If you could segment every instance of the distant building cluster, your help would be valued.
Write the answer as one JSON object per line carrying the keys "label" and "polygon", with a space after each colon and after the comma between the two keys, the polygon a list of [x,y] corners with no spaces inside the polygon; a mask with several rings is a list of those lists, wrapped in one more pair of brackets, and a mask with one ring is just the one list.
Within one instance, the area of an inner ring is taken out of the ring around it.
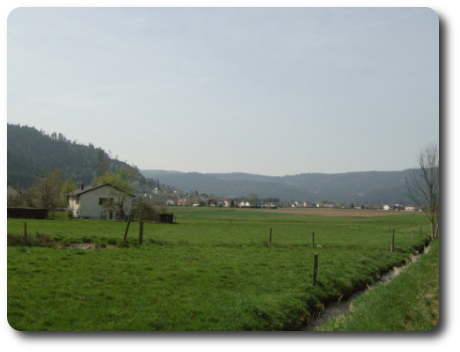
{"label": "distant building cluster", "polygon": [[[183,207],[187,206],[194,207],[216,207],[229,208],[233,207],[273,209],[278,208],[330,208],[343,209],[347,208],[364,209],[380,211],[423,211],[417,205],[387,204],[368,204],[360,205],[339,203],[332,201],[322,201],[318,202],[306,201],[297,201],[281,202],[274,197],[267,200],[261,200],[254,194],[247,198],[230,198],[216,197],[211,194],[200,194],[196,191],[188,193],[166,185],[161,186],[157,180],[157,187],[150,189],[141,189],[134,193],[126,192],[107,183],[88,186],[81,185],[78,189],[66,194],[68,203],[66,208],[69,217],[80,218],[111,219],[117,219],[129,217],[134,207],[142,202],[155,206]],[[8,182],[7,196],[8,200],[8,206],[20,205],[21,193]]]}

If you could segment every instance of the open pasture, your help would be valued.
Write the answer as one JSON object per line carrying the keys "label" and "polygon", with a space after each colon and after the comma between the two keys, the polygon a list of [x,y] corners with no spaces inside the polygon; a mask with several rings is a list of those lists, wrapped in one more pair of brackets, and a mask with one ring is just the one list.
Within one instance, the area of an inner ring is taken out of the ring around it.
{"label": "open pasture", "polygon": [[408,212],[403,211],[383,211],[379,210],[357,209],[347,209],[325,208],[280,208],[276,209],[262,209],[262,211],[277,213],[287,214],[304,215],[311,215],[331,217],[372,217],[379,216],[400,215]]}
{"label": "open pasture", "polygon": [[[30,220],[8,219],[8,235],[22,236],[27,221],[28,237],[38,233],[48,235],[59,246],[49,247],[8,246],[8,321],[14,329],[32,331],[50,330],[57,331],[148,331],[152,330],[183,331],[297,330],[324,305],[365,286],[384,272],[403,261],[426,242],[429,227],[425,217],[419,214],[404,214],[370,217],[334,216],[330,217],[256,210],[215,210],[184,212],[174,209],[176,224],[144,223],[143,245],[138,245],[139,223],[130,224],[127,247],[122,245],[126,222],[85,220]],[[319,266],[316,286],[313,285],[313,254],[319,254]],[[390,251],[393,230],[395,230],[395,251]],[[80,249],[78,245],[91,243],[95,249]]]}

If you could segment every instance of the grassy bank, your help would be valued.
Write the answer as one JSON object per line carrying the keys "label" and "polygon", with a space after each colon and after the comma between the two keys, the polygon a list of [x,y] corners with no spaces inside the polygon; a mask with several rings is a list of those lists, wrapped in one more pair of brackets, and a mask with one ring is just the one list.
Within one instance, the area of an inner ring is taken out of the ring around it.
{"label": "grassy bank", "polygon": [[377,286],[355,300],[350,312],[339,318],[332,318],[317,330],[324,331],[427,331],[436,327],[439,319],[439,239],[431,242],[428,253],[426,254],[387,284]]}
{"label": "grassy bank", "polygon": [[[180,214],[177,218],[178,224],[144,224],[144,245],[137,245],[138,223],[131,224],[128,237],[129,247],[120,246],[127,223],[111,221],[57,219],[56,220],[27,220],[28,236],[49,236],[58,246],[40,247],[18,242],[8,247],[8,322],[16,330],[39,331],[105,331],[148,330],[185,331],[298,330],[311,315],[325,304],[366,286],[376,276],[401,262],[424,243],[428,228],[425,217],[415,214],[373,217],[338,217],[332,218],[238,210],[229,212],[195,212]],[[24,220],[8,219],[8,235],[17,238],[23,237]],[[313,257],[319,253],[319,267],[316,287],[312,283]],[[79,249],[74,245],[97,243],[96,249]],[[396,232],[395,251],[389,252],[393,228]],[[312,232],[315,232],[315,245],[312,249]],[[272,242],[268,239],[272,228]]]}

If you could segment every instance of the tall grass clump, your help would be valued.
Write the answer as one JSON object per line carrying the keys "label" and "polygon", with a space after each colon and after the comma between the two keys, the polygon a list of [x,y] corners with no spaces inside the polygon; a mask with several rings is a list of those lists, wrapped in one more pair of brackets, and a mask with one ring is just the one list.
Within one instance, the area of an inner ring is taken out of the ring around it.
{"label": "tall grass clump", "polygon": [[29,236],[19,235],[7,234],[7,246],[22,247],[52,247],[55,245],[55,241],[49,236],[45,234],[41,234],[37,232],[35,235],[27,235]]}

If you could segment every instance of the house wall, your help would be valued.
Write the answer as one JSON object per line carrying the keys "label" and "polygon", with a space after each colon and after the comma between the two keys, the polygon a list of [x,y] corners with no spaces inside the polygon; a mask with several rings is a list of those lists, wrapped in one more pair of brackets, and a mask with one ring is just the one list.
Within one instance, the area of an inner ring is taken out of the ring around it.
{"label": "house wall", "polygon": [[14,199],[18,197],[19,195],[19,193],[15,188],[8,184],[7,187],[7,198],[10,199]]}
{"label": "house wall", "polygon": [[[75,204],[75,201],[71,202],[70,196],[69,201],[69,207],[74,217],[103,218],[109,219],[110,215],[108,210],[103,208],[99,203],[99,198],[116,198],[116,194],[119,192],[114,192],[110,186],[104,186],[79,195],[79,205]],[[124,211],[126,216],[129,216],[131,214],[132,206],[132,196],[126,196],[124,200]],[[116,215],[112,214],[112,218]]]}
{"label": "house wall", "polygon": [[77,198],[79,198],[79,196],[72,196],[71,198],[70,196],[68,200],[69,204],[69,210],[71,214],[72,217],[78,217],[80,206],[81,205],[77,204]]}

